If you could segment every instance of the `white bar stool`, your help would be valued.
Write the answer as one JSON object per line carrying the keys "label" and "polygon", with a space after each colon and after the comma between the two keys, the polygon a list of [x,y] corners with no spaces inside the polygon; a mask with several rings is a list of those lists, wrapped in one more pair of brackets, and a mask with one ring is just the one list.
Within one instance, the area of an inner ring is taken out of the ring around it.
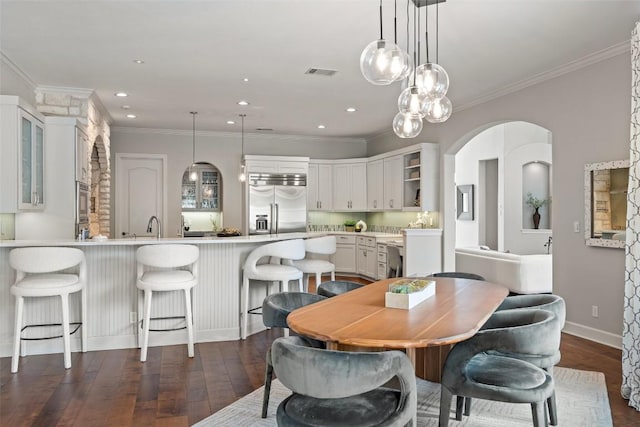
{"label": "white bar stool", "polygon": [[[85,288],[87,274],[85,256],[82,250],[76,248],[56,247],[31,247],[14,249],[10,252],[9,259],[10,266],[16,271],[16,280],[9,290],[16,298],[14,341],[11,372],[16,373],[18,369],[22,331],[34,325],[22,326],[23,320],[24,298],[57,296],[61,297],[62,315],[62,324],[38,325],[39,326],[54,326],[61,325],[63,329],[64,357],[64,367],[68,370],[71,366],[70,343],[69,303],[68,299],[69,293],[81,292],[81,322],[74,322],[73,325],[79,325],[73,332],[82,327],[81,338],[82,352],[86,352],[87,330],[85,323],[87,318],[87,308]],[[77,266],[77,274],[61,271],[73,268]],[[58,336],[45,338],[30,338],[39,339],[61,338]]]}
{"label": "white bar stool", "polygon": [[[316,282],[316,288],[322,282],[322,273],[331,273],[331,280],[335,282],[335,265],[326,259],[317,259],[307,255],[304,259],[291,261],[291,264],[300,270],[304,273],[304,292],[308,292],[309,274],[315,274]],[[336,251],[336,236],[325,236],[321,237],[308,239],[304,240],[306,254],[333,255]]]}
{"label": "white bar stool", "polygon": [[[246,340],[247,332],[247,314],[262,314],[253,312],[260,307],[249,309],[249,285],[251,280],[257,280],[271,282],[281,282],[281,292],[288,292],[288,282],[292,280],[297,280],[299,284],[299,291],[303,292],[303,285],[302,281],[303,273],[296,267],[289,265],[284,265],[279,262],[283,259],[296,260],[304,259],[305,253],[305,248],[303,239],[293,239],[263,245],[253,250],[248,256],[244,264],[243,271],[243,279],[241,287],[241,338]],[[266,257],[271,257],[270,261],[275,262],[274,258],[278,258],[278,263],[257,264],[261,259]],[[269,289],[270,283],[267,286],[267,295],[269,295]]]}
{"label": "white bar stool", "polygon": [[[146,362],[150,325],[150,321],[162,318],[151,318],[151,303],[153,292],[184,291],[185,303],[185,321],[188,334],[188,357],[194,357],[194,343],[191,290],[198,282],[198,266],[199,250],[197,246],[180,244],[159,244],[143,246],[136,251],[137,269],[137,280],[136,285],[138,289],[144,292],[143,327],[143,339],[140,358],[141,362]],[[162,329],[154,329],[154,331],[162,331]]]}

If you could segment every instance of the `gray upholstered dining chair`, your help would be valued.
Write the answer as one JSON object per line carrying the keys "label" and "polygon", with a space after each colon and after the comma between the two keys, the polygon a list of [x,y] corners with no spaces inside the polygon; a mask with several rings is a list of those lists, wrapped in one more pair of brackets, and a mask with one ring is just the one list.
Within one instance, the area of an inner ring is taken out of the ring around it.
{"label": "gray upholstered dining chair", "polygon": [[330,281],[324,282],[317,287],[317,294],[327,297],[332,297],[360,288],[365,285],[350,281]]}
{"label": "gray upholstered dining chair", "polygon": [[437,272],[439,273],[434,273],[429,276],[430,277],[456,278],[460,278],[474,280],[485,281],[485,278],[482,276],[474,273],[458,272]]}
{"label": "gray upholstered dining chair", "polygon": [[560,341],[560,328],[555,314],[546,310],[522,309],[497,312],[492,315],[490,328],[481,330],[473,337],[455,345],[448,355],[443,369],[440,408],[440,426],[447,426],[452,399],[454,395],[458,397],[456,407],[456,419],[461,421],[464,398],[478,398],[513,403],[529,403],[532,409],[533,425],[539,427],[546,425],[545,402],[551,397],[554,387],[553,377],[544,370],[525,360],[506,356],[506,354],[516,354],[524,356],[551,355],[557,351]]}
{"label": "gray upholstered dining chair", "polygon": [[[281,402],[277,410],[277,426],[312,426],[327,425],[370,426],[395,426],[416,425],[417,409],[417,393],[414,369],[406,354],[399,351],[373,352],[354,352],[325,350],[307,347],[300,337],[277,338],[272,345],[272,359],[275,373],[284,386],[294,393]],[[386,388],[382,386],[394,377],[398,379],[399,389]]]}
{"label": "gray upholstered dining chair", "polygon": [[[295,309],[326,299],[326,297],[315,294],[300,292],[282,292],[269,295],[263,300],[262,309],[262,318],[265,326],[271,328],[288,328],[287,319],[288,315]],[[266,419],[268,408],[271,385],[273,374],[273,368],[271,356],[271,348],[269,348],[266,355],[265,382],[261,417]],[[324,348],[324,342],[302,337],[303,341],[310,347]]]}

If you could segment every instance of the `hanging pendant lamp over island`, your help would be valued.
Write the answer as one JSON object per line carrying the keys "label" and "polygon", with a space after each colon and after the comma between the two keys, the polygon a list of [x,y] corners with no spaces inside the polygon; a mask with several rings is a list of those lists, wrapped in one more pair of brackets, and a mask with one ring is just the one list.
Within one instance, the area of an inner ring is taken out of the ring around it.
{"label": "hanging pendant lamp over island", "polygon": [[191,115],[192,113],[193,123],[193,132],[192,155],[192,163],[189,168],[189,179],[192,181],[196,181],[198,177],[198,175],[195,162],[195,116],[199,113],[195,112],[190,112]]}
{"label": "hanging pendant lamp over island", "polygon": [[[423,127],[423,118],[431,123],[442,123],[450,117],[452,112],[452,104],[446,96],[449,86],[449,76],[443,67],[437,63],[439,50],[438,30],[439,18],[438,8],[440,3],[447,0],[407,0],[407,12],[406,16],[407,34],[406,52],[397,45],[397,34],[395,34],[395,44],[383,39],[382,0],[379,7],[380,27],[380,38],[370,43],[361,54],[360,61],[361,71],[366,80],[375,85],[386,85],[406,79],[406,84],[398,99],[399,112],[393,119],[392,128],[399,138],[413,138],[420,134]],[[429,53],[428,22],[428,6],[436,4],[436,62],[430,62]],[[418,66],[420,59],[420,19],[417,9],[425,6],[425,32],[426,62]],[[414,4],[413,25],[413,64],[409,53],[409,34],[410,20],[409,11],[410,3]],[[398,3],[394,0],[394,14]],[[395,15],[393,26],[397,28]]]}
{"label": "hanging pendant lamp over island", "polygon": [[245,167],[246,169],[244,158],[244,120],[246,116],[246,114],[240,114],[241,120],[241,157],[240,172],[238,178],[240,182],[245,182],[246,180],[246,172]]}

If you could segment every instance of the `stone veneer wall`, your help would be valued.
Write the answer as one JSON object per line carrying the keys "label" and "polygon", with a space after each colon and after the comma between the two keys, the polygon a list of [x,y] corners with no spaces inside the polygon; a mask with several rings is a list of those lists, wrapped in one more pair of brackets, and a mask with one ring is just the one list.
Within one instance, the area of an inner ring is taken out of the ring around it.
{"label": "stone veneer wall", "polygon": [[[111,237],[110,228],[110,216],[111,194],[110,184],[111,176],[110,149],[110,126],[111,118],[102,105],[99,99],[92,90],[41,86],[36,89],[36,108],[44,115],[56,116],[77,117],[86,127],[86,131],[89,143],[85,154],[89,160],[89,175],[91,179],[92,195],[97,194],[95,215],[90,216],[90,229],[93,234],[100,234]],[[97,163],[92,161],[94,146],[98,157]],[[99,173],[93,170],[99,166]]]}

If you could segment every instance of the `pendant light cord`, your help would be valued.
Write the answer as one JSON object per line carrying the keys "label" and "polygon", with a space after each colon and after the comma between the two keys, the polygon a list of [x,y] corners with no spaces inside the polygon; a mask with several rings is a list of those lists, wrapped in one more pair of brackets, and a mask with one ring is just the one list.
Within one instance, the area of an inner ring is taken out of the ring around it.
{"label": "pendant light cord", "polygon": [[380,40],[383,40],[383,29],[382,10],[382,0],[380,0],[379,11],[380,29]]}
{"label": "pendant light cord", "polygon": [[192,113],[193,123],[193,133],[192,152],[192,165],[196,164],[195,163],[195,118],[196,114],[199,114],[196,112],[190,112],[191,115]]}
{"label": "pendant light cord", "polygon": [[428,29],[428,5],[429,4],[425,5],[425,34],[426,54],[426,62],[430,64],[429,55],[429,50]]}
{"label": "pendant light cord", "polygon": [[397,0],[394,0],[394,42],[397,46]]}
{"label": "pendant light cord", "polygon": [[440,64],[439,63],[439,3],[437,3],[436,6],[436,63]]}
{"label": "pendant light cord", "polygon": [[244,155],[244,122],[246,115],[247,114],[242,114],[238,115],[241,117],[241,153],[243,157]]}

